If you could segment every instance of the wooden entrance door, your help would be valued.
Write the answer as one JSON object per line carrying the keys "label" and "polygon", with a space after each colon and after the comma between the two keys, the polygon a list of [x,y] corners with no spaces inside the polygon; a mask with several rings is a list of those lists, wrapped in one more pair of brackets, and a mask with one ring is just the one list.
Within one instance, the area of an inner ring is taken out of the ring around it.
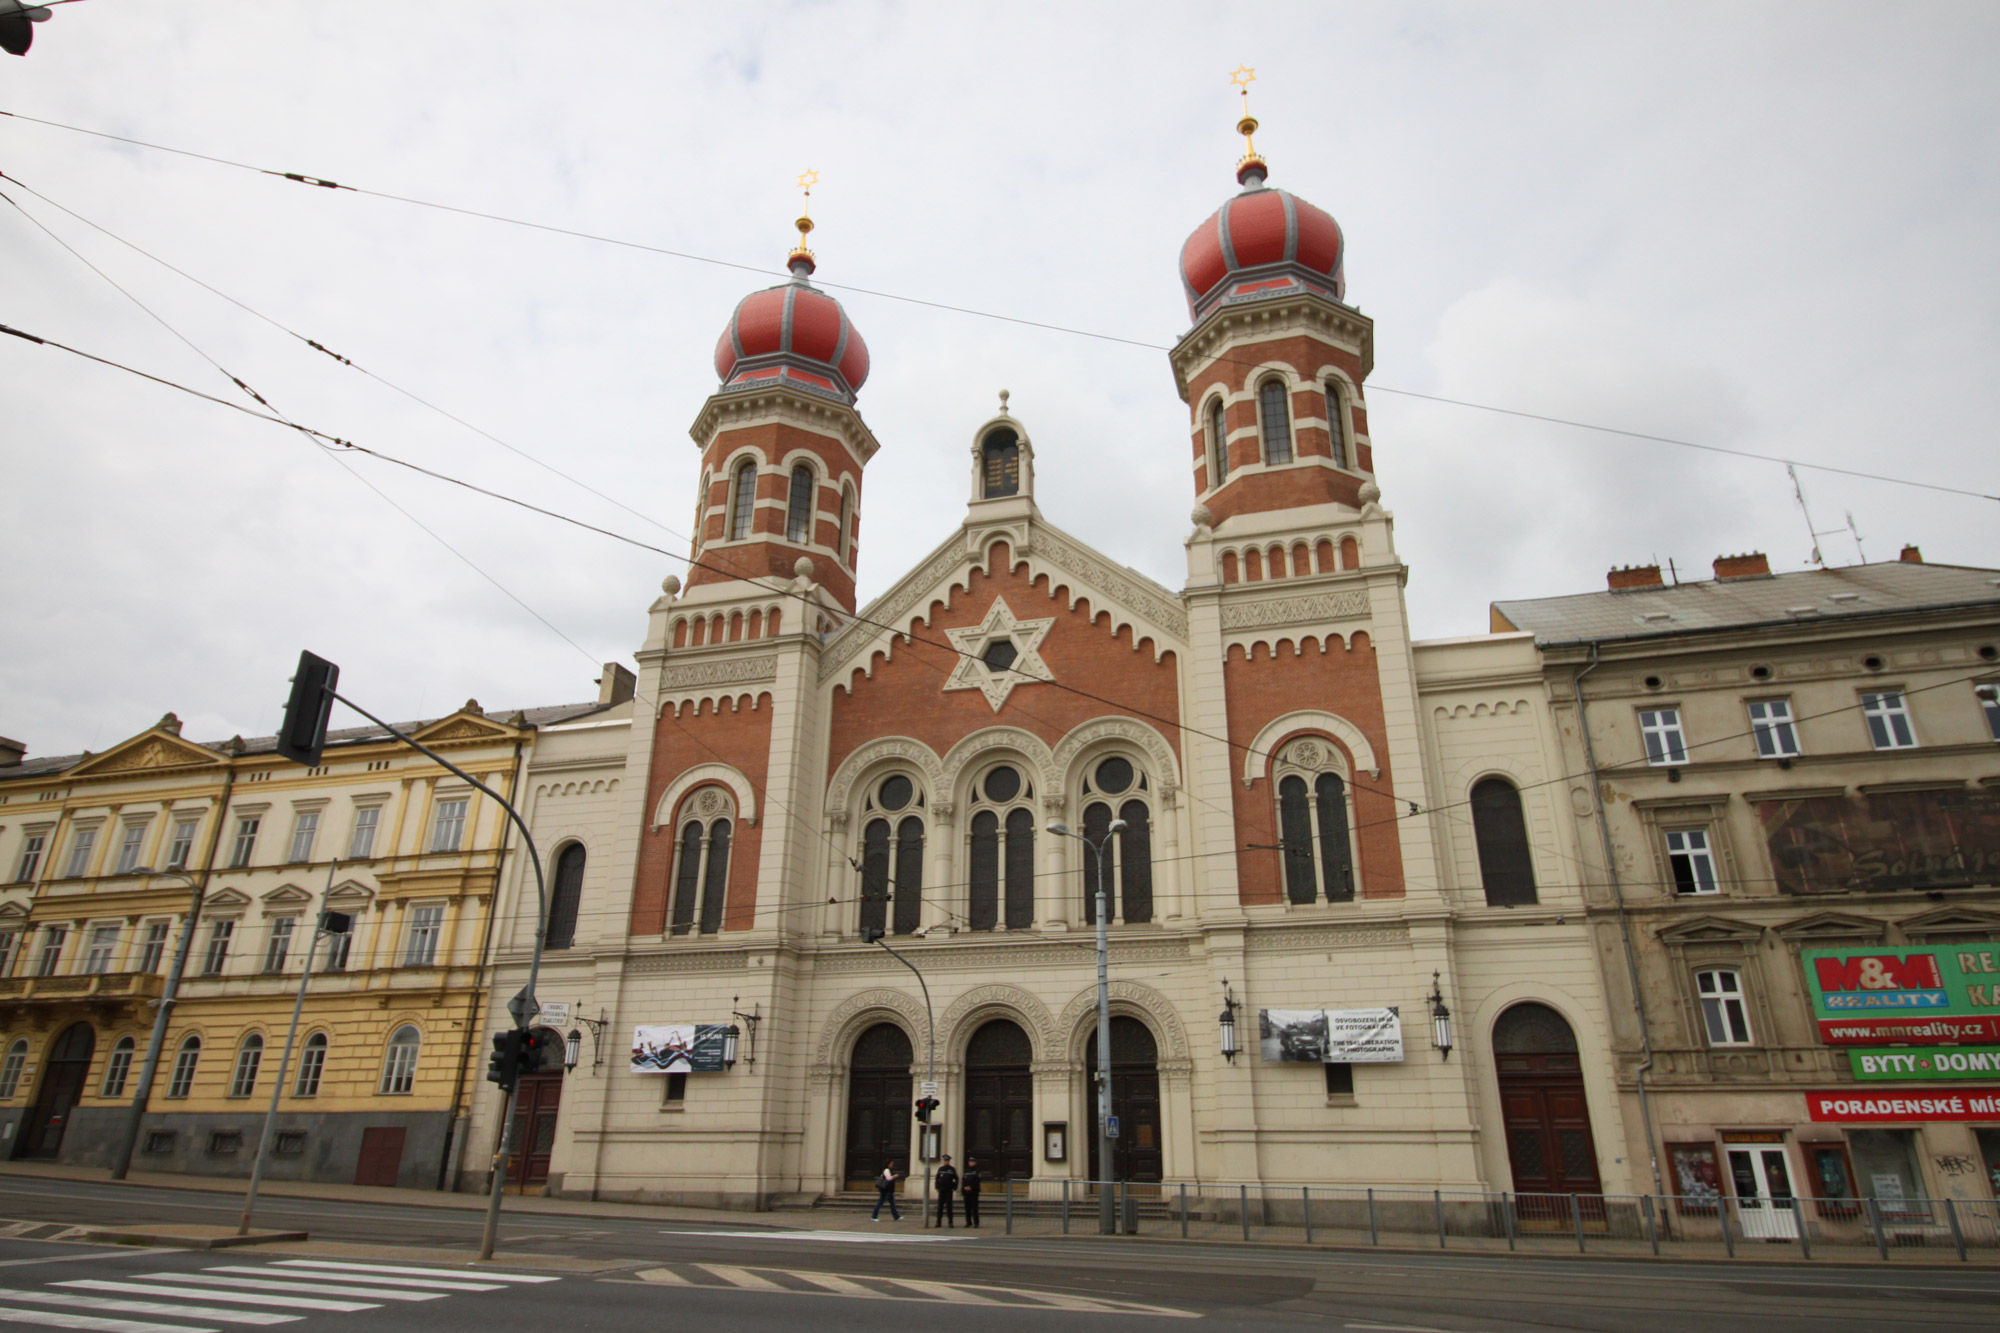
{"label": "wooden entrance door", "polygon": [[962,1163],[976,1160],[984,1179],[994,1182],[1031,1177],[1034,1162],[1033,1115],[1032,1046],[1025,1032],[1011,1021],[997,1020],[984,1024],[974,1035],[966,1051],[966,1098]]}
{"label": "wooden entrance door", "polygon": [[[1163,1178],[1163,1155],[1156,1042],[1142,1021],[1125,1015],[1111,1018],[1111,1109],[1119,1124],[1119,1136],[1112,1140],[1112,1180],[1136,1183],[1159,1183]],[[1093,1097],[1085,1132],[1090,1142],[1090,1173],[1093,1180],[1106,1179],[1100,1170]],[[1094,1089],[1098,1053],[1095,1034],[1086,1049],[1086,1084]]]}
{"label": "wooden entrance door", "polygon": [[508,1161],[508,1183],[523,1192],[546,1185],[557,1124],[564,1074],[558,1072],[527,1075],[519,1079],[514,1100],[513,1152]]}
{"label": "wooden entrance door", "polygon": [[875,1177],[893,1160],[905,1174],[913,1170],[910,1155],[914,1100],[910,1065],[913,1051],[908,1036],[896,1025],[884,1023],[869,1028],[855,1044],[849,1075],[846,1148],[843,1170],[844,1188],[856,1190],[872,1189]]}
{"label": "wooden entrance door", "polygon": [[[1494,1038],[1504,1125],[1515,1191],[1524,1195],[1600,1194],[1601,1185],[1574,1033],[1561,1015],[1544,1005],[1529,1003],[1512,1006],[1495,1025]],[[1551,1222],[1569,1218],[1566,1205],[1547,1204]],[[1522,1204],[1524,1218],[1535,1210],[1525,1199]]]}
{"label": "wooden entrance door", "polygon": [[406,1130],[402,1127],[366,1127],[363,1131],[354,1182],[358,1185],[394,1187],[398,1184],[401,1160],[405,1146]]}
{"label": "wooden entrance door", "polygon": [[35,1103],[29,1112],[20,1152],[22,1157],[55,1159],[73,1111],[82,1096],[94,1050],[94,1030],[88,1022],[79,1022],[64,1030],[49,1047]]}

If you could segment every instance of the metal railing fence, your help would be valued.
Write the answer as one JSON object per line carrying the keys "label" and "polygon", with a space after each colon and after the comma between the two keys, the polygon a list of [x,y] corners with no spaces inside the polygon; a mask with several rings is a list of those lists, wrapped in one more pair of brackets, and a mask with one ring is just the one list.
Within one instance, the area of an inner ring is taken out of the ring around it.
{"label": "metal railing fence", "polygon": [[989,1186],[982,1199],[985,1217],[1015,1235],[1099,1234],[1103,1188],[1112,1191],[1116,1232],[1122,1235],[1503,1252],[1647,1254],[1697,1258],[1878,1258],[1882,1261],[2000,1261],[2000,1206],[1992,1200],[1683,1196],[1523,1193],[1293,1185],[1220,1181],[1102,1182],[1062,1179],[1014,1179]]}

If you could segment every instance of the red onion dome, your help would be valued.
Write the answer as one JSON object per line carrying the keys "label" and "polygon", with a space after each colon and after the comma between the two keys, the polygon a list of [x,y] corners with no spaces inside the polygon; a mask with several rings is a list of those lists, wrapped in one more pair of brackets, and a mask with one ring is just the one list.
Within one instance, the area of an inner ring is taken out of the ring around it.
{"label": "red onion dome", "polygon": [[1248,187],[1224,204],[1192,233],[1183,246],[1180,267],[1191,314],[1197,320],[1218,306],[1311,290],[1339,301],[1344,298],[1344,236],[1330,214],[1284,190],[1265,187],[1262,159],[1247,159],[1243,177]]}
{"label": "red onion dome", "polygon": [[868,376],[869,360],[866,345],[839,302],[807,281],[814,267],[809,255],[795,253],[791,261],[792,281],[748,295],[740,302],[716,345],[715,366],[725,388],[783,382],[850,403]]}

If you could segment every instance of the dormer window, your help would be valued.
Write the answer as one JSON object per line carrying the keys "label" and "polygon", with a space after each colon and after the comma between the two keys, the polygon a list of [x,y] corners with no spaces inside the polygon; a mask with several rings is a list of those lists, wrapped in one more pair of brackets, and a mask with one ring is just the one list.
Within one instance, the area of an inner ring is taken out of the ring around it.
{"label": "dormer window", "polygon": [[981,443],[981,497],[987,499],[1018,495],[1020,488],[1020,452],[1017,434],[1004,426],[987,433]]}
{"label": "dormer window", "polygon": [[981,659],[991,673],[998,674],[1011,668],[1018,656],[1018,651],[1011,638],[999,638],[988,643],[981,654]]}
{"label": "dormer window", "polygon": [[1292,463],[1293,449],[1287,387],[1282,380],[1272,379],[1264,382],[1259,391],[1259,410],[1265,463],[1272,466]]}

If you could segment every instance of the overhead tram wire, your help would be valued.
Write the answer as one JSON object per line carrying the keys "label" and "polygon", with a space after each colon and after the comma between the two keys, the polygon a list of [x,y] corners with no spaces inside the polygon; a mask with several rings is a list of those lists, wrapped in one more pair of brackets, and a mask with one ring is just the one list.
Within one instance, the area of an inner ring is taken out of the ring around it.
{"label": "overhead tram wire", "polygon": [[[304,437],[321,454],[330,459],[565,642],[595,666],[599,660],[427,524],[357,471],[319,440],[322,435],[288,418],[265,398],[39,220],[2,191],[0,198],[212,367],[272,415],[266,415],[163,378],[132,370],[135,374],[246,413],[255,418],[280,424]],[[30,337],[32,341],[72,351],[76,350],[50,340],[34,338],[0,324],[0,331]],[[128,370],[133,368],[86,353],[76,353],[102,364]]]}
{"label": "overhead tram wire", "polygon": [[[1,109],[0,116],[316,187],[360,195],[707,265],[783,279],[787,276],[767,268],[633,240],[338,182],[304,173],[284,171]],[[1999,494],[1670,437],[1374,383],[1366,386],[1369,391],[1705,452],[2000,503]],[[820,280],[819,287],[1152,351],[1172,351],[1171,345],[852,284]],[[1260,364],[1220,356],[1219,362],[1250,367]]]}

